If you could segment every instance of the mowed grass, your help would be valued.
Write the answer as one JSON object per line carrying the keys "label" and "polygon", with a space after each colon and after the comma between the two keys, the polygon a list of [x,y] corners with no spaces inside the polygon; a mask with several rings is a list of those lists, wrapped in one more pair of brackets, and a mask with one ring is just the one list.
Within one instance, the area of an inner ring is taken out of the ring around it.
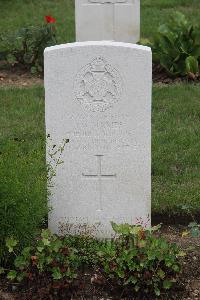
{"label": "mowed grass", "polygon": [[152,137],[152,186],[153,212],[166,212],[170,215],[187,212],[187,210],[200,212],[200,157],[199,153],[200,145],[200,85],[186,85],[182,84],[180,85],[154,87],[153,92],[153,114]]}
{"label": "mowed grass", "polygon": [[5,243],[4,239],[11,235],[19,238],[22,245],[31,240],[41,227],[47,216],[46,172],[45,159],[45,143],[44,120],[44,105],[43,88],[18,89],[6,88],[0,90],[0,185],[0,262],[5,249]]}
{"label": "mowed grass", "polygon": [[[199,187],[200,179],[200,154],[199,156],[200,142],[199,136],[200,130],[200,85],[183,85],[163,86],[155,86],[153,90],[153,118],[152,151],[153,155],[152,166],[152,203],[153,213],[160,212],[158,213],[179,214],[182,206],[187,205],[193,212],[200,212],[200,191]],[[0,89],[1,106],[4,112],[0,114],[1,133],[0,138],[0,145],[1,161],[0,176],[3,180],[7,188],[6,192],[20,203],[22,197],[26,197],[29,206],[35,207],[40,207],[41,203],[45,202],[46,196],[45,188],[46,184],[44,179],[45,173],[45,137],[44,114],[44,93],[43,88],[39,87],[28,88],[4,88]]]}
{"label": "mowed grass", "polygon": [[[159,213],[178,214],[182,212],[182,208],[186,207],[195,212],[200,212],[200,158],[199,154],[200,144],[200,86],[183,84],[168,86],[155,86],[153,90],[153,124],[152,147],[152,202],[153,213]],[[41,212],[38,217],[38,222],[45,214],[46,192],[44,110],[44,92],[42,87],[24,88],[0,88],[0,179],[0,201],[7,199],[7,206],[0,209],[4,209],[5,222],[9,217],[14,220],[16,214],[20,215],[20,211],[27,210],[31,217],[27,222],[34,222],[34,214],[41,205]],[[14,31],[24,26],[44,23],[44,15],[51,15],[57,19],[56,26],[58,43],[75,42],[74,0],[14,0],[0,0],[0,33],[8,31]],[[158,26],[169,19],[173,12],[177,10],[182,12],[195,24],[199,23],[200,0],[141,0],[141,37],[152,39]],[[18,209],[18,214],[13,210],[13,206]]]}
{"label": "mowed grass", "polygon": [[[74,0],[44,0],[40,1],[36,0],[0,0],[0,33],[7,31],[13,31],[27,25],[42,24],[44,21],[44,15],[51,15],[57,19],[56,25],[58,40],[59,43],[63,43],[75,41],[75,33]],[[200,18],[199,14],[200,8],[200,0],[141,0],[141,37],[149,38],[151,39],[160,23],[166,22],[175,10],[181,11],[187,16],[189,20],[196,24],[200,22]]]}

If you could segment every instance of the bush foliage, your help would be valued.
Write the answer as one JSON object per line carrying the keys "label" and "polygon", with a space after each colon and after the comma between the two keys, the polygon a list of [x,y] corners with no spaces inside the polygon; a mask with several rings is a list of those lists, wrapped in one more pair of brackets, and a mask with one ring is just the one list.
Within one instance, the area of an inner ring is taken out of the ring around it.
{"label": "bush foliage", "polygon": [[162,66],[170,75],[175,76],[187,76],[193,79],[197,78],[199,75],[200,53],[200,32],[199,27],[194,26],[188,22],[185,16],[181,12],[176,12],[170,19],[167,24],[163,24],[159,27],[152,46],[153,54],[153,58],[154,62],[159,62]]}
{"label": "bush foliage", "polygon": [[5,60],[12,65],[16,64],[20,64],[22,65],[33,73],[43,72],[44,64],[43,52],[46,47],[51,46],[56,44],[56,35],[55,28],[53,23],[48,23],[41,26],[30,26],[22,28],[16,32],[4,34],[0,34],[0,59]]}
{"label": "bush foliage", "polygon": [[151,234],[158,229],[158,226],[149,230],[145,229],[140,226],[132,226],[127,224],[119,225],[113,223],[112,225],[115,232],[119,234],[119,236],[115,243],[111,242],[106,243],[99,253],[101,269],[104,275],[109,278],[109,280],[117,285],[122,286],[133,294],[137,292],[155,293],[158,297],[163,289],[170,289],[174,282],[176,282],[176,278],[181,269],[177,259],[179,256],[184,255],[179,249],[176,244],[170,244],[163,238],[159,238]]}
{"label": "bush foliage", "polygon": [[140,292],[150,293],[159,296],[162,290],[170,289],[174,282],[176,282],[177,276],[181,269],[178,257],[185,255],[175,244],[170,244],[164,239],[154,235],[154,231],[158,230],[158,226],[147,230],[139,226],[133,226],[126,224],[118,225],[114,223],[112,225],[114,230],[118,235],[116,239],[101,241],[88,237],[76,237],[70,236],[63,238],[54,235],[48,230],[43,230],[40,237],[38,238],[33,246],[25,247],[18,255],[14,250],[17,246],[18,241],[13,238],[6,239],[6,245],[10,254],[15,256],[13,269],[5,271],[2,267],[0,273],[7,272],[7,278],[11,280],[23,281],[24,280],[31,280],[35,277],[45,273],[52,281],[56,281],[57,285],[66,283],[70,285],[77,277],[81,270],[85,270],[92,267],[95,274],[97,271],[102,275],[98,278],[103,278],[114,287],[135,295]]}

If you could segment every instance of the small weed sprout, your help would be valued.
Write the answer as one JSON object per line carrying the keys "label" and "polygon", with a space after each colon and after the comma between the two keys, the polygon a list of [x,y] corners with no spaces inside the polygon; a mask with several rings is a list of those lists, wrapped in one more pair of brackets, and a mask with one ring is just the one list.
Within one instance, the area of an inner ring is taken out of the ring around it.
{"label": "small weed sprout", "polygon": [[[62,155],[64,151],[66,145],[69,141],[69,139],[63,139],[61,145],[58,146],[54,144],[52,146],[48,146],[47,144],[48,149],[47,156],[50,158],[48,163],[47,164],[47,181],[48,195],[50,192],[49,190],[52,186],[53,188],[53,182],[52,184],[53,179],[56,175],[56,171],[58,166],[64,163],[64,162],[62,159]],[[49,144],[52,143],[52,138],[51,140],[49,133],[47,136],[47,140]]]}

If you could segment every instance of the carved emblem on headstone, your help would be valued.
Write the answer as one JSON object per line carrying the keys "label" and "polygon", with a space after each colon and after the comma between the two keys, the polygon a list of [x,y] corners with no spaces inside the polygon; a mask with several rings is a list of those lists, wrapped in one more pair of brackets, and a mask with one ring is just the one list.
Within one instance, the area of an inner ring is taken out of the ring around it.
{"label": "carved emblem on headstone", "polygon": [[109,64],[107,63],[105,59],[101,57],[97,57],[90,63],[83,67],[77,75],[75,79],[74,90],[76,99],[82,104],[85,108],[95,112],[102,112],[113,106],[120,98],[122,91],[122,80],[120,75],[118,71]]}

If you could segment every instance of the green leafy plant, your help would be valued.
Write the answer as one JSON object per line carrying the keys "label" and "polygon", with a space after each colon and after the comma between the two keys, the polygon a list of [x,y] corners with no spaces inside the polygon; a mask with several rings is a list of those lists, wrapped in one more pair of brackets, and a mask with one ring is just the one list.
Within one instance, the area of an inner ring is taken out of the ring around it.
{"label": "green leafy plant", "polygon": [[163,24],[159,27],[152,46],[153,54],[153,58],[154,62],[159,62],[164,69],[172,76],[183,76],[187,75],[190,79],[196,79],[199,75],[200,51],[200,35],[199,27],[196,27],[189,23],[185,16],[181,12],[176,12],[171,18],[167,24]]}
{"label": "green leafy plant", "polygon": [[76,249],[77,251],[77,255],[79,256],[82,266],[83,270],[86,266],[86,268],[91,267],[98,265],[98,256],[97,254],[102,244],[102,241],[93,238],[87,235],[74,236],[70,235],[71,236],[67,236],[64,240],[65,244]]}
{"label": "green leafy plant", "polygon": [[191,224],[190,222],[188,226],[189,230],[189,231],[192,237],[200,237],[200,224],[199,224],[196,222],[191,222]]}
{"label": "green leafy plant", "polygon": [[115,232],[119,235],[116,240],[104,243],[98,253],[100,264],[100,270],[106,278],[114,284],[119,286],[132,293],[139,293],[140,291],[148,293],[154,293],[158,296],[160,295],[162,290],[169,289],[171,288],[174,282],[176,282],[177,275],[181,270],[180,264],[178,261],[178,257],[185,255],[175,244],[170,244],[163,238],[158,237],[153,234],[159,227],[154,227],[148,230],[143,228],[140,226],[133,226],[126,224],[118,225],[112,222],[112,226]]}
{"label": "green leafy plant", "polygon": [[15,246],[17,245],[17,241],[12,238],[11,239],[7,239],[6,244],[8,248],[9,253],[11,253],[15,256],[14,263],[14,268],[11,270],[5,270],[4,271],[2,267],[0,272],[7,271],[7,278],[11,280],[21,281],[26,278],[31,279],[38,274],[44,273],[49,274],[53,280],[65,280],[70,281],[77,277],[77,270],[80,265],[80,260],[76,250],[74,248],[67,246],[65,242],[61,239],[54,235],[48,230],[42,230],[41,236],[39,237],[34,245],[30,247],[25,247],[20,254],[17,255],[14,251]]}
{"label": "green leafy plant", "polygon": [[170,244],[164,239],[153,233],[159,229],[159,225],[150,229],[145,229],[141,226],[134,226],[126,224],[118,225],[112,222],[112,226],[117,235],[115,239],[109,240],[97,240],[88,236],[67,236],[63,238],[57,236],[53,234],[48,230],[43,230],[39,238],[37,238],[32,246],[26,247],[18,254],[16,250],[18,241],[12,238],[5,240],[9,255],[15,256],[13,267],[9,269],[0,268],[0,274],[6,274],[8,279],[12,281],[17,281],[30,280],[41,275],[46,276],[59,286],[73,284],[75,278],[83,271],[90,269],[94,275],[91,278],[91,282],[103,284],[108,281],[113,287],[122,289],[122,293],[133,294],[153,293],[159,296],[163,290],[167,290],[171,288],[181,270],[179,257],[186,255],[174,244]]}
{"label": "green leafy plant", "polygon": [[191,221],[188,226],[188,230],[183,231],[182,233],[182,237],[187,236],[190,234],[193,237],[200,237],[200,225],[196,219],[196,218],[193,212],[192,207],[191,205],[179,205],[180,209],[187,213],[191,218],[192,219],[192,223]]}
{"label": "green leafy plant", "polygon": [[18,241],[12,237],[11,238],[7,238],[6,241],[6,245],[8,249],[9,253],[11,253],[15,250],[14,249],[18,243]]}
{"label": "green leafy plant", "polygon": [[48,188],[49,188],[53,185],[52,180],[56,175],[56,171],[58,166],[64,163],[64,161],[60,158],[62,158],[62,154],[64,150],[66,145],[69,141],[69,139],[63,139],[61,144],[58,146],[52,143],[52,140],[49,134],[48,133],[47,138],[49,143],[48,148],[48,153],[49,161],[47,164],[47,176]]}
{"label": "green leafy plant", "polygon": [[[0,241],[0,265],[4,266],[12,264],[13,258],[13,247],[17,255],[25,246],[31,245],[35,236],[37,236],[45,225],[48,213],[51,208],[49,206],[47,201],[50,194],[50,188],[53,184],[52,180],[56,173],[57,167],[63,162],[61,158],[66,144],[69,140],[65,139],[57,147],[56,145],[50,146],[50,141],[47,142],[49,151],[48,152],[51,161],[45,166],[44,159],[44,146],[41,150],[42,154],[34,149],[34,156],[30,155],[26,161],[25,159],[25,169],[22,161],[22,163],[19,168],[20,172],[16,173],[16,177],[9,177],[11,171],[8,167],[8,174],[4,175],[5,181],[0,181],[0,226],[1,230]],[[42,158],[42,168],[38,169],[37,162],[38,156]],[[32,177],[23,178],[31,169]],[[14,144],[16,153],[18,153],[18,149],[15,142]],[[7,248],[12,255],[7,255]],[[36,164],[36,168],[31,167]],[[40,190],[36,188],[40,186]],[[2,164],[5,162],[2,159]]]}
{"label": "green leafy plant", "polygon": [[46,16],[46,21],[47,23],[41,26],[30,26],[22,28],[16,32],[4,34],[0,34],[0,60],[6,60],[10,65],[18,64],[22,65],[33,73],[43,72],[43,66],[44,62],[43,55],[44,49],[49,46],[56,44],[56,33],[54,23],[55,23],[55,19],[49,16]]}

